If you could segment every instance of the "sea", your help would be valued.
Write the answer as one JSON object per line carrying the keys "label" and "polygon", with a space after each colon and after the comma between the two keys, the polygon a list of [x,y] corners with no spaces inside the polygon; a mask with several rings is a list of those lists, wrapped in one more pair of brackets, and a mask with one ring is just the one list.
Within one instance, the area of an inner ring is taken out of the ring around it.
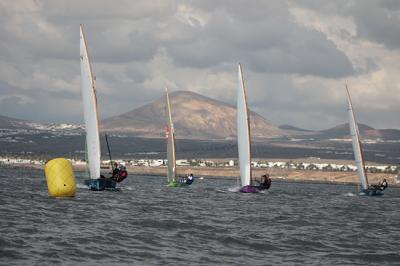
{"label": "sea", "polygon": [[0,265],[400,265],[400,189],[388,187],[383,197],[361,197],[357,195],[357,187],[348,185],[294,183],[273,180],[271,189],[265,193],[255,194],[244,194],[236,192],[236,181],[232,179],[210,178],[196,178],[194,184],[187,188],[171,188],[166,186],[166,178],[161,176],[129,176],[120,186],[120,191],[91,192],[83,185],[84,173],[77,173],[78,188],[75,198],[53,198],[49,196],[43,171],[28,169],[0,169]]}

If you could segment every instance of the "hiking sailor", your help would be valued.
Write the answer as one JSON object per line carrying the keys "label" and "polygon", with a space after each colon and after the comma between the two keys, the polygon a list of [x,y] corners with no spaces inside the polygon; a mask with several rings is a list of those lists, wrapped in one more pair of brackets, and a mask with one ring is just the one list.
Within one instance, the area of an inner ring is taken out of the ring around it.
{"label": "hiking sailor", "polygon": [[186,181],[185,183],[189,185],[193,183],[194,179],[193,174],[191,173],[187,176]]}
{"label": "hiking sailor", "polygon": [[376,184],[370,186],[370,188],[377,190],[381,190],[381,191],[385,190],[388,186],[387,180],[384,178],[380,183]]}
{"label": "hiking sailor", "polygon": [[388,187],[388,184],[385,178],[384,177],[383,181],[378,184],[378,188],[383,191],[384,190]]}
{"label": "hiking sailor", "polygon": [[270,177],[269,178],[269,174],[266,174],[262,176],[261,182],[259,186],[260,189],[262,190],[266,190],[270,188],[272,181]]}
{"label": "hiking sailor", "polygon": [[128,175],[127,171],[125,166],[116,162],[114,163],[114,167],[111,178],[112,179],[118,183],[124,180]]}

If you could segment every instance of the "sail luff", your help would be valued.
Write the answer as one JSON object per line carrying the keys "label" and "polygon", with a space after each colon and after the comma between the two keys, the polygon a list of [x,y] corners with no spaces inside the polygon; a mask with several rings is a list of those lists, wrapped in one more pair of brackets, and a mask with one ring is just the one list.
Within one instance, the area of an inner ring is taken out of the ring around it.
{"label": "sail luff", "polygon": [[242,71],[240,63],[238,66],[238,84],[237,107],[237,136],[238,142],[239,162],[240,170],[241,186],[251,185],[251,165],[250,132],[248,113],[246,94],[244,85]]}
{"label": "sail luff", "polygon": [[172,120],[171,108],[170,103],[169,97],[167,89],[166,90],[166,97],[167,107],[168,119],[167,124],[168,122],[167,128],[168,126],[167,133],[168,131],[167,146],[167,151],[168,171],[167,178],[169,182],[172,181],[176,180],[176,162],[175,145],[174,128]]}
{"label": "sail luff", "polygon": [[353,151],[355,158],[355,162],[361,186],[364,190],[368,188],[368,181],[365,170],[365,165],[363,157],[363,153],[361,144],[359,131],[357,123],[353,109],[350,94],[347,85],[346,86],[347,98],[348,104],[348,108],[349,122],[350,132],[352,140]]}
{"label": "sail luff", "polygon": [[97,100],[96,96],[94,79],[87,46],[86,43],[85,35],[82,24],[80,26],[80,49],[81,71],[81,90],[83,102],[85,126],[86,130],[86,143],[90,177],[92,179],[96,179],[100,177],[100,159],[101,155],[100,148],[99,132],[98,119]]}

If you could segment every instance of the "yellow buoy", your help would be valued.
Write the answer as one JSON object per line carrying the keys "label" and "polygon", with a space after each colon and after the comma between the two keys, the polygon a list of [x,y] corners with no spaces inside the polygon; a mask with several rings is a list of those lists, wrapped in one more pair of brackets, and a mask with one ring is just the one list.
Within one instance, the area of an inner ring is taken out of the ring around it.
{"label": "yellow buoy", "polygon": [[48,189],[50,195],[56,197],[71,197],[75,196],[76,190],[76,182],[71,162],[64,158],[57,158],[51,160],[46,163],[45,168],[45,172]]}

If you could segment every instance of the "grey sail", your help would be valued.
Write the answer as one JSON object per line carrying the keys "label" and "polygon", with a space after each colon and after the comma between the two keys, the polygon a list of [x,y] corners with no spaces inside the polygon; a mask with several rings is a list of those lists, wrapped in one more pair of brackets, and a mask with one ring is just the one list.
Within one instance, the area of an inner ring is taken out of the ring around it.
{"label": "grey sail", "polygon": [[238,68],[238,74],[237,107],[237,135],[239,158],[240,174],[241,186],[251,185],[251,161],[250,138],[250,133],[248,112],[246,94],[243,78],[241,66],[239,63]]}
{"label": "grey sail", "polygon": [[87,47],[83,26],[81,24],[80,29],[80,45],[81,79],[81,90],[83,102],[85,126],[86,132],[86,142],[87,154],[90,176],[91,179],[96,179],[100,177],[100,160],[101,156],[99,135],[98,116],[97,103],[94,78]]}
{"label": "grey sail", "polygon": [[350,131],[351,136],[352,140],[353,151],[355,158],[355,162],[361,186],[364,190],[368,189],[368,180],[365,171],[365,166],[364,162],[362,149],[360,140],[360,136],[358,127],[352,105],[350,94],[346,84],[347,99],[348,105],[348,111]]}
{"label": "grey sail", "polygon": [[176,164],[175,145],[174,128],[172,120],[171,109],[169,97],[167,89],[166,88],[167,118],[166,136],[167,144],[167,151],[168,171],[167,178],[169,183],[170,182],[176,180]]}

